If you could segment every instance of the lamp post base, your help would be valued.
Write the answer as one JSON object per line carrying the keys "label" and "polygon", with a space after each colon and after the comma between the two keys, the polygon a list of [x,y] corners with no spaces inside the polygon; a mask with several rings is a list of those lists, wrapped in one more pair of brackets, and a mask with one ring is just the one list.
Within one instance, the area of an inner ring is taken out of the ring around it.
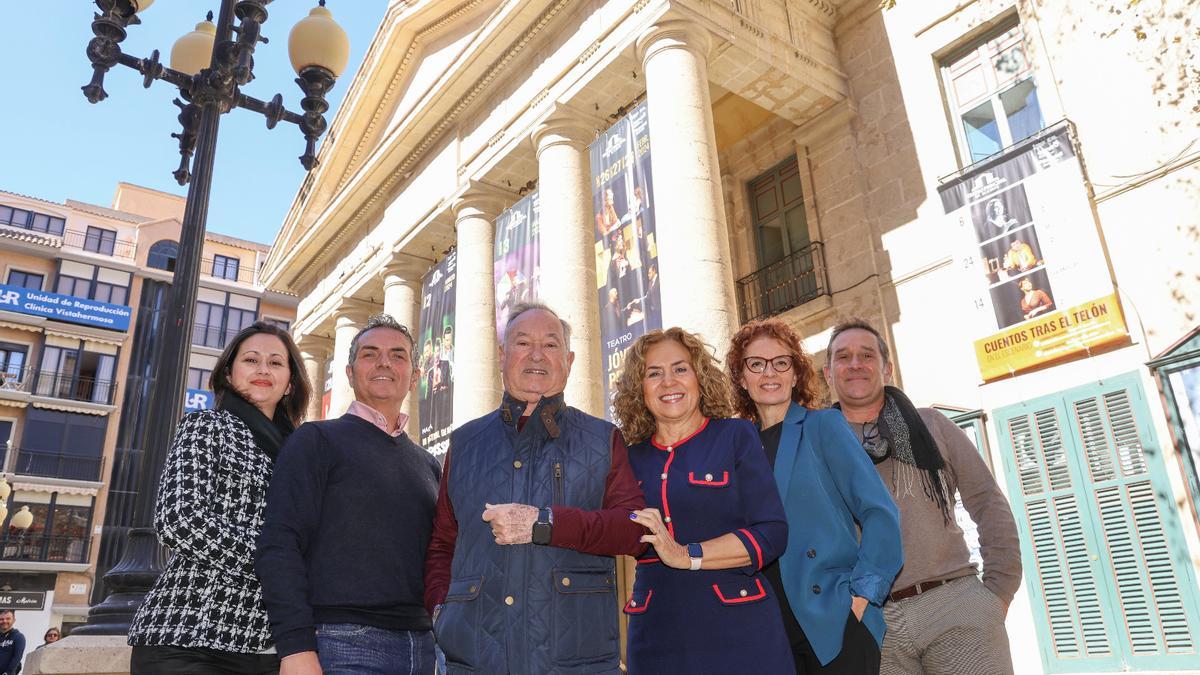
{"label": "lamp post base", "polygon": [[74,629],[72,635],[90,636],[127,635],[137,609],[163,569],[164,563],[164,552],[154,528],[134,528],[129,530],[128,539],[121,560],[104,575],[105,584],[113,591],[102,603],[91,608],[87,624]]}

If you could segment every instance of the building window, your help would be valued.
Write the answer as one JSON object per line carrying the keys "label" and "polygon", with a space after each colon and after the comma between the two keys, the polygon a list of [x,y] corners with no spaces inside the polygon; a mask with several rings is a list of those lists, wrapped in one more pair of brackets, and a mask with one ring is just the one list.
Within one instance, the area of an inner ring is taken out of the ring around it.
{"label": "building window", "polygon": [[127,305],[128,291],[127,287],[101,282],[97,282],[95,286],[95,292],[92,299],[102,302],[121,305]]}
{"label": "building window", "polygon": [[65,219],[22,209],[0,205],[0,225],[4,225],[62,236],[65,228]]}
{"label": "building window", "polygon": [[212,371],[208,369],[189,367],[187,375],[187,389],[198,389],[207,390],[209,387],[209,381]]}
{"label": "building window", "polygon": [[0,342],[0,390],[24,390],[22,386],[25,380],[24,371],[26,362],[27,348],[24,346]]}
{"label": "building window", "polygon": [[212,266],[212,276],[218,278],[236,281],[238,278],[240,260],[238,258],[219,255],[214,255]]}
{"label": "building window", "polygon": [[1015,19],[943,61],[942,70],[948,92],[963,162],[967,164],[978,162],[1039,131],[1045,126],[1032,69],[1027,53],[1022,29]]}
{"label": "building window", "polygon": [[44,275],[25,272],[18,270],[10,270],[8,278],[7,284],[11,286],[15,286],[31,290],[40,291],[44,280]]}
{"label": "building window", "polygon": [[60,274],[57,279],[56,292],[60,294],[64,294],[86,299],[90,299],[91,291],[91,280]]}
{"label": "building window", "polygon": [[223,322],[224,306],[205,302],[197,301],[193,331],[193,344],[221,349],[224,343],[223,334]]}
{"label": "building window", "polygon": [[263,321],[280,329],[286,332],[290,332],[290,322],[285,320],[265,317]]}
{"label": "building window", "polygon": [[21,444],[14,466],[15,472],[19,474],[44,476],[93,481],[99,480],[103,447],[107,426],[107,417],[30,408],[27,413]]}
{"label": "building window", "polygon": [[84,245],[84,249],[88,251],[100,253],[107,255],[113,255],[117,231],[97,227],[89,226],[86,231]]}
{"label": "building window", "polygon": [[168,240],[164,240],[154,243],[148,253],[147,265],[152,268],[164,270],[172,272],[174,271],[178,253],[179,242]]}
{"label": "building window", "polygon": [[105,404],[110,404],[114,387],[115,356],[48,345],[43,348],[42,360],[35,391],[35,395]]}
{"label": "building window", "polygon": [[249,310],[230,307],[228,309],[226,328],[226,338],[230,339],[243,329],[253,324],[256,320],[256,312]]}

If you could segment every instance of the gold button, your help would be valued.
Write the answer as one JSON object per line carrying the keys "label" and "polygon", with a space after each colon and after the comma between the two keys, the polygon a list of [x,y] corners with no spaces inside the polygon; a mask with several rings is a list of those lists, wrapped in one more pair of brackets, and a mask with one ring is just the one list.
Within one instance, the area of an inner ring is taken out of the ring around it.
{"label": "gold button", "polygon": [[513,463],[514,468],[520,469],[522,466],[522,462],[519,460],[515,460]]}
{"label": "gold button", "polygon": [[660,479],[662,480],[666,480],[667,478],[667,473],[663,472],[665,473],[660,474]]}
{"label": "gold button", "polygon": [[565,587],[569,587],[571,583],[570,579],[568,577],[564,577],[561,581],[561,584]]}
{"label": "gold button", "polygon": [[744,589],[741,589],[739,593],[741,597],[745,597],[748,595],[748,591]]}
{"label": "gold button", "polygon": [[476,586],[471,586],[469,589],[470,594],[471,593],[475,593],[477,591],[477,587]]}
{"label": "gold button", "polygon": [[712,481],[713,479],[713,474],[709,473],[705,475],[705,480],[708,481]]}
{"label": "gold button", "polygon": [[506,605],[511,606],[514,604],[515,600],[512,596],[507,596],[504,601]]}

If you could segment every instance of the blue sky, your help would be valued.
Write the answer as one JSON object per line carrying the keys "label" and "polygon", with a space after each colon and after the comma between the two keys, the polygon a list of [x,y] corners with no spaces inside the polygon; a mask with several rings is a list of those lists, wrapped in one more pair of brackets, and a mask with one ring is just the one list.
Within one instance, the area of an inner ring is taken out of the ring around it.
{"label": "blue sky", "polygon": [[[161,80],[144,90],[140,74],[119,65],[105,77],[106,100],[94,105],[87,102],[80,89],[92,76],[85,52],[95,5],[84,0],[40,0],[5,3],[5,37],[0,43],[4,103],[0,107],[0,189],[57,202],[72,199],[110,206],[117,182],[124,181],[186,196],[171,174],[179,162],[177,141],[169,135],[178,130],[175,88]],[[222,115],[208,222],[208,230],[266,243],[272,243],[305,172],[297,159],[305,145],[297,126],[283,122],[268,132],[260,114],[238,109]],[[286,107],[299,113],[300,90],[287,57],[287,32],[316,4],[316,0],[276,0],[267,6],[269,17],[262,30],[271,43],[258,45],[255,54],[255,79],[242,90],[264,101],[281,92]],[[131,26],[121,49],[139,58],[158,48],[162,63],[169,63],[170,48],[178,37],[190,31],[209,9],[217,13],[218,0],[158,0],[141,15],[143,24]],[[351,40],[350,63],[330,94],[330,123],[386,10],[388,0],[328,0],[327,5]]]}

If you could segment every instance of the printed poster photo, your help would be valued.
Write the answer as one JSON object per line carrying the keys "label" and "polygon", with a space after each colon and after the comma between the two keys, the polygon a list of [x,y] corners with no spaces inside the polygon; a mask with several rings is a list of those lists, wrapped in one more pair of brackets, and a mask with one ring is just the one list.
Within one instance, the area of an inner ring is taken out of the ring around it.
{"label": "printed poster photo", "polygon": [[990,285],[1003,282],[1036,269],[1045,265],[1035,225],[1027,225],[990,240],[980,245],[980,257],[984,264],[984,271]]}
{"label": "printed poster photo", "polygon": [[971,205],[971,218],[976,232],[977,240],[981,243],[1010,232],[1030,223],[1032,219],[1030,207],[1023,184],[1018,184],[1008,189],[985,198]]}
{"label": "printed poster photo", "polygon": [[1044,268],[1040,268],[1032,272],[1018,278],[993,286],[990,290],[991,298],[997,321],[1001,329],[1039,316],[1056,308],[1048,276]]}

